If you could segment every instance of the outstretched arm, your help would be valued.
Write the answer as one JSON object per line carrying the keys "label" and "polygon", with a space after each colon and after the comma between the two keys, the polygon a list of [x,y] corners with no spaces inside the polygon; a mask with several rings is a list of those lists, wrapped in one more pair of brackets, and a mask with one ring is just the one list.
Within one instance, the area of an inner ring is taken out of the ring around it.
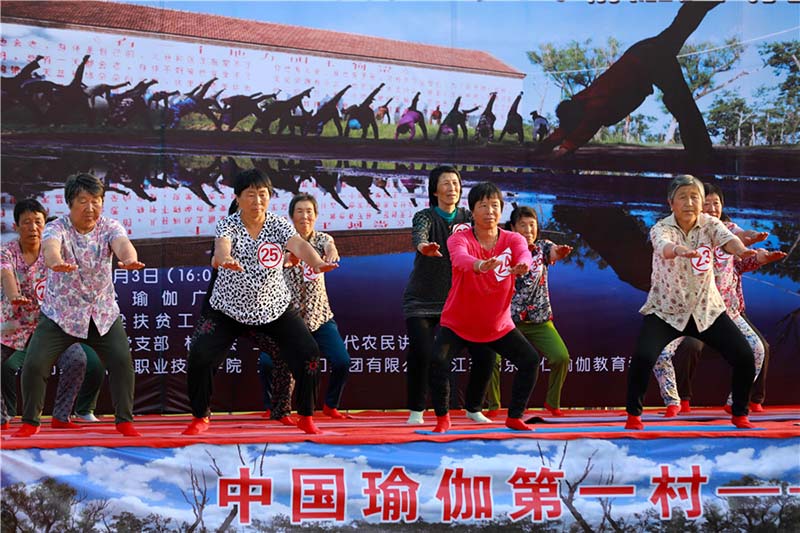
{"label": "outstretched arm", "polygon": [[332,263],[338,263],[340,259],[339,253],[335,243],[334,239],[331,237],[324,250],[324,255],[323,259],[327,262]]}
{"label": "outstretched arm", "polygon": [[758,232],[754,230],[742,230],[733,233],[742,241],[745,246],[750,246],[755,243],[764,241],[769,236],[769,232]]}
{"label": "outstretched arm", "polygon": [[566,245],[554,245],[550,248],[549,259],[550,264],[553,264],[558,261],[563,259],[567,256],[573,251],[573,247]]}
{"label": "outstretched arm", "polygon": [[470,254],[467,248],[467,242],[457,233],[448,238],[447,245],[450,256],[452,266],[456,269],[467,272],[471,271],[479,273],[487,272],[501,263],[495,256],[486,260],[482,260]]}
{"label": "outstretched arm", "polygon": [[42,245],[42,251],[45,261],[45,265],[52,270],[59,272],[69,272],[77,270],[77,264],[65,262],[61,254],[61,241],[57,239],[46,239]]}
{"label": "outstretched arm", "polygon": [[338,264],[334,262],[328,262],[322,259],[313,247],[299,235],[295,234],[286,242],[286,247],[290,252],[298,257],[307,264],[310,265],[315,273],[323,273],[338,268]]}
{"label": "outstretched arm", "polygon": [[245,269],[232,257],[232,244],[230,239],[226,237],[219,237],[215,239],[214,248],[214,254],[212,264],[218,267],[225,268],[236,271],[241,272]]}
{"label": "outstretched arm", "polygon": [[567,132],[562,128],[556,128],[550,135],[540,142],[534,151],[535,154],[548,154],[557,146],[562,142]]}
{"label": "outstretched arm", "polygon": [[20,305],[30,303],[30,300],[22,294],[13,269],[9,268],[3,268],[0,271],[0,282],[2,285],[3,292],[8,300],[14,305]]}
{"label": "outstretched arm", "polygon": [[112,250],[119,260],[117,265],[121,268],[128,270],[135,270],[143,268],[146,265],[138,260],[138,254],[134,247],[128,238],[124,236],[116,238],[112,241],[111,246]]}
{"label": "outstretched arm", "polygon": [[738,237],[735,237],[724,244],[723,248],[726,252],[732,254],[741,259],[744,259],[756,255],[756,251],[751,249],[747,248]]}

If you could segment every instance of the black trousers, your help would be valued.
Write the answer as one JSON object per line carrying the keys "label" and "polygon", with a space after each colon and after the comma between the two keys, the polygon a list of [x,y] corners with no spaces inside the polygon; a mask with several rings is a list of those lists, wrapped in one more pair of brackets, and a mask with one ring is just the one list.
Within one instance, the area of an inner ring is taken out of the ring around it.
{"label": "black trousers", "polygon": [[468,411],[479,411],[489,382],[497,353],[508,359],[517,367],[512,386],[512,391],[508,414],[509,418],[521,418],[536,382],[539,360],[539,355],[522,333],[516,328],[497,340],[485,343],[467,341],[448,328],[442,327],[435,340],[430,369],[430,390],[435,412],[438,417],[447,414],[448,408],[449,385],[448,376],[451,358],[466,347],[472,358],[472,370],[466,394],[466,407]]}
{"label": "black trousers", "polygon": [[732,411],[735,416],[748,415],[748,400],[755,374],[755,365],[753,352],[745,338],[727,314],[722,313],[709,328],[702,332],[698,332],[694,319],[690,318],[688,325],[683,331],[679,331],[654,314],[649,314],[644,317],[639,336],[628,374],[628,386],[626,408],[628,414],[638,416],[642,413],[643,401],[654,365],[663,348],[671,341],[681,336],[693,337],[718,350],[733,369],[731,387],[733,403]]}
{"label": "black trousers", "polygon": [[273,339],[279,348],[277,356],[285,359],[288,364],[295,379],[297,394],[297,412],[303,416],[311,416],[315,408],[318,377],[319,348],[301,317],[290,307],[275,321],[262,325],[251,325],[243,324],[223,313],[212,309],[203,315],[195,326],[190,346],[187,377],[189,398],[193,416],[200,418],[209,416],[214,373],[226,356],[235,339],[240,336],[252,333],[267,335]]}
{"label": "black trousers", "polygon": [[[678,392],[682,400],[692,400],[692,383],[697,364],[701,357],[707,358],[720,357],[720,353],[694,338],[686,338],[677,349],[673,361],[675,368]],[[761,370],[752,387],[750,395],[751,402],[760,404],[764,402],[766,393],[766,379],[768,367],[770,347],[763,335],[743,312],[740,316],[747,322],[762,342],[765,352]]]}
{"label": "black trousers", "polygon": [[[430,361],[436,333],[439,325],[440,316],[433,317],[411,317],[406,319],[406,326],[408,335],[407,366],[406,372],[407,390],[407,408],[412,411],[424,411],[427,406],[426,398],[428,389]],[[465,407],[465,400],[458,384],[458,374],[451,371],[449,375],[450,387],[450,409],[461,409]],[[480,407],[473,408],[473,412],[480,410]],[[470,371],[470,381],[473,375]]]}

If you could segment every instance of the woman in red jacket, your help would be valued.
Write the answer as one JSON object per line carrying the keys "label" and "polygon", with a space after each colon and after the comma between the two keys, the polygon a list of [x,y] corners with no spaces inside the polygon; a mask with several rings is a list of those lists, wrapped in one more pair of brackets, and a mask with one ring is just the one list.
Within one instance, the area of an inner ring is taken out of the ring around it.
{"label": "woman in red jacket", "polygon": [[479,394],[482,398],[489,380],[496,352],[509,359],[518,369],[514,379],[506,426],[516,430],[531,430],[521,419],[535,384],[539,357],[535,350],[515,326],[511,318],[510,307],[516,276],[526,274],[532,259],[525,238],[517,233],[499,229],[503,206],[502,192],[491,182],[482,182],[470,189],[468,202],[474,221],[473,229],[452,234],[447,243],[452,265],[452,283],[441,317],[441,328],[435,342],[430,369],[430,390],[438,425],[433,432],[446,432],[450,427],[447,401],[449,396],[448,376],[451,357],[466,346],[473,360],[472,379],[483,386],[468,389],[467,394]]}

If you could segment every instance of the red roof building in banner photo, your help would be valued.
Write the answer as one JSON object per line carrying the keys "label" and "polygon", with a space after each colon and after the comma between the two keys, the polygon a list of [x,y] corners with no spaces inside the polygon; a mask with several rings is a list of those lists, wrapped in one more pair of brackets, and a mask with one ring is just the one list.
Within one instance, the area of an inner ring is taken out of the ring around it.
{"label": "red roof building in banner photo", "polygon": [[[313,100],[336,91],[334,85],[352,83],[355,73],[342,73],[345,64],[366,63],[363,86],[354,84],[347,101],[355,103],[369,93],[378,82],[386,82],[386,86],[376,99],[375,106],[393,96],[396,104],[407,103],[418,89],[423,92],[421,101],[432,110],[437,104],[445,111],[450,108],[456,96],[462,96],[462,107],[484,105],[490,92],[497,91],[497,109],[507,109],[522,88],[523,73],[483,51],[444,47],[363,35],[256,21],[245,19],[112,2],[55,1],[51,2],[12,1],[2,3],[2,23],[59,30],[68,30],[127,37],[166,40],[172,43],[191,43],[230,48],[253,52],[272,53],[283,68],[288,58],[301,56],[319,61],[324,58],[329,69],[315,77],[340,76],[327,87],[317,86]],[[268,91],[280,87],[285,95],[299,89],[306,80],[286,84],[286,76],[274,76],[269,84],[249,83],[251,89]],[[167,89],[163,77],[150,74],[160,82],[160,89]],[[392,76],[384,75],[391,69]]]}

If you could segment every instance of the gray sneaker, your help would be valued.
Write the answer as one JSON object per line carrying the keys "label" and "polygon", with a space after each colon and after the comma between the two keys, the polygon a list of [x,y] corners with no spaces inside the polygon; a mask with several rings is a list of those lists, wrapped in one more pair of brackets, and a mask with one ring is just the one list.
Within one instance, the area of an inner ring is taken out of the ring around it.
{"label": "gray sneaker", "polygon": [[80,419],[86,422],[99,422],[100,420],[91,412],[84,414],[76,414],[75,416]]}

